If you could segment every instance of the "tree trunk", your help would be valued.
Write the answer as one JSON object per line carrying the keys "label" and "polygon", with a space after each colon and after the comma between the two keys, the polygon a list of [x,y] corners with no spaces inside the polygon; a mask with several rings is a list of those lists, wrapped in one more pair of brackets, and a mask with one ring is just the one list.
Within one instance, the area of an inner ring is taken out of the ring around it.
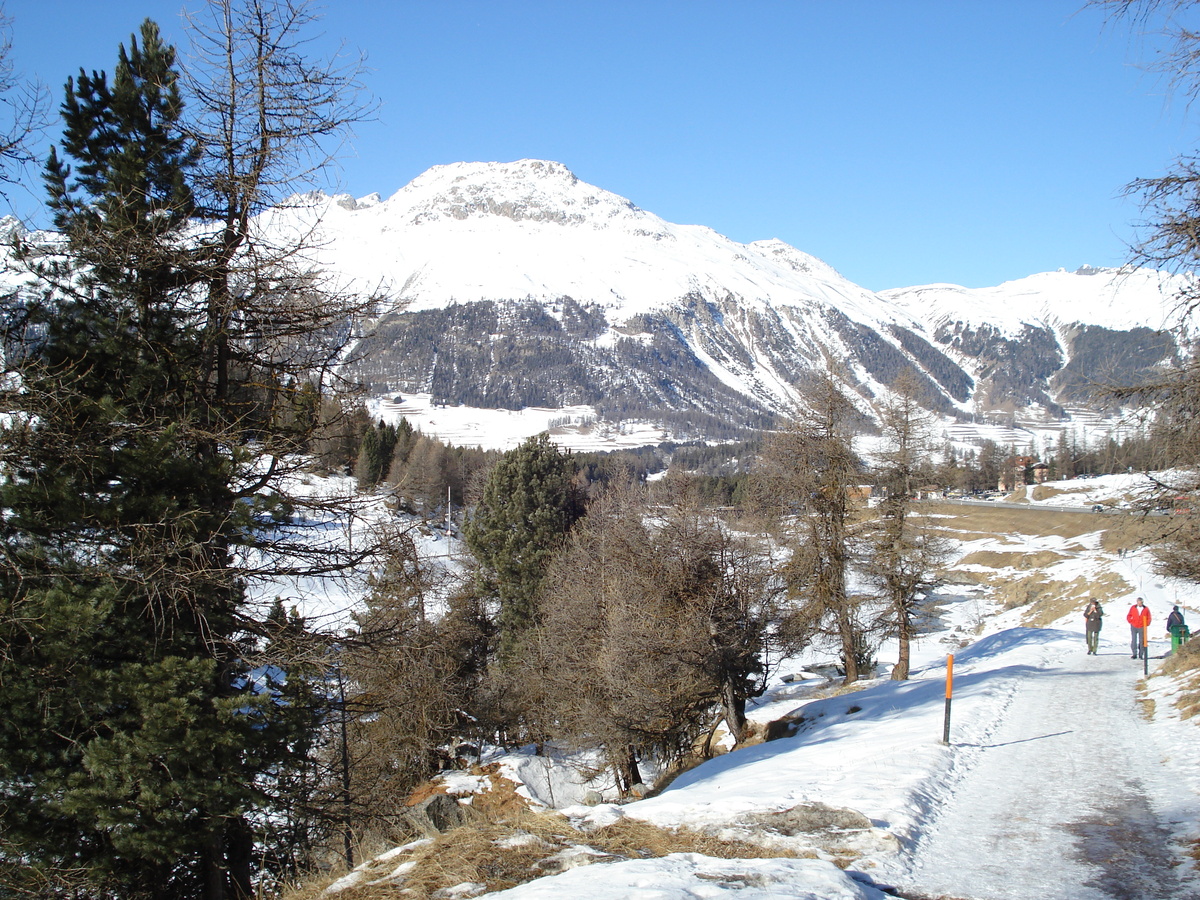
{"label": "tree trunk", "polygon": [[898,660],[891,673],[891,680],[907,680],[909,676],[911,638],[912,627],[906,610],[897,609],[898,621]]}
{"label": "tree trunk", "polygon": [[844,667],[845,671],[844,684],[848,685],[856,682],[860,677],[858,665],[855,628],[848,609],[844,607],[837,612],[838,629],[841,640]]}
{"label": "tree trunk", "polygon": [[712,758],[711,746],[717,730],[723,720],[723,716],[718,715],[709,728],[706,735],[702,750],[702,757],[707,760]]}
{"label": "tree trunk", "polygon": [[634,785],[643,783],[637,761],[636,754],[632,747],[627,747],[623,757],[614,766],[618,790],[622,798],[630,795]]}
{"label": "tree trunk", "polygon": [[249,824],[244,817],[239,816],[231,821],[226,831],[226,854],[232,897],[236,900],[253,900],[255,894],[252,877],[254,842],[253,834]]}
{"label": "tree trunk", "polygon": [[731,681],[727,680],[722,687],[722,702],[726,724],[735,743],[741,743],[745,736],[746,724],[745,707],[746,703],[745,698],[737,694]]}
{"label": "tree trunk", "polygon": [[223,839],[219,829],[214,829],[205,843],[203,850],[202,866],[204,883],[203,894],[203,900],[225,900],[226,896],[225,887],[225,867]]}

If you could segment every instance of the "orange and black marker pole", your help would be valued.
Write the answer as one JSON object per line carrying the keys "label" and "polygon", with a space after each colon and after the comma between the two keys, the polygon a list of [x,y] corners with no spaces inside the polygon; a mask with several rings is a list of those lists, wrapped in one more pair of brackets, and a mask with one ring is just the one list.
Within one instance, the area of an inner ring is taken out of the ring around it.
{"label": "orange and black marker pole", "polygon": [[1148,677],[1148,625],[1144,623],[1141,630],[1142,636],[1142,642],[1141,654],[1143,662],[1144,677]]}
{"label": "orange and black marker pole", "polygon": [[944,744],[949,744],[951,710],[953,679],[953,667],[954,657],[951,653],[947,659],[946,690],[943,741]]}

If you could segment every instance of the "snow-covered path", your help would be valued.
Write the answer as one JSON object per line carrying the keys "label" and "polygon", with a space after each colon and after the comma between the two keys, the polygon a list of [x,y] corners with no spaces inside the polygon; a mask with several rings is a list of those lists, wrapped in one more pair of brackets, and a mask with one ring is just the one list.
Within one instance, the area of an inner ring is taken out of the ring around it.
{"label": "snow-covered path", "polygon": [[1103,645],[1099,656],[1086,656],[1081,637],[1077,654],[1026,678],[996,729],[978,742],[954,744],[955,764],[940,792],[945,803],[919,839],[907,871],[895,879],[907,892],[980,900],[1159,900],[1200,897],[1200,885],[1193,875],[1183,884],[1173,863],[1180,853],[1163,818],[1189,777],[1180,769],[1189,763],[1155,747],[1156,734],[1138,707],[1136,685],[1143,668],[1117,640]]}

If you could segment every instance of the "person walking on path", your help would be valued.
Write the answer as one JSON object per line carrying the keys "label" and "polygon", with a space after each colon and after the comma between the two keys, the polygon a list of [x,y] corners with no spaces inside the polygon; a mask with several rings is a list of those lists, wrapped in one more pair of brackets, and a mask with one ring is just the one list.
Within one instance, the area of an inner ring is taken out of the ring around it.
{"label": "person walking on path", "polygon": [[1085,630],[1088,655],[1097,655],[1098,651],[1099,632],[1102,626],[1103,613],[1100,605],[1097,600],[1093,599],[1089,603],[1085,610]]}
{"label": "person walking on path", "polygon": [[1144,658],[1147,652],[1145,630],[1151,622],[1151,615],[1149,609],[1145,606],[1142,598],[1138,597],[1135,603],[1130,609],[1127,615],[1127,620],[1131,627],[1131,639],[1132,659]]}
{"label": "person walking on path", "polygon": [[1167,628],[1171,638],[1172,652],[1177,651],[1182,644],[1191,636],[1178,605],[1175,605],[1166,622]]}

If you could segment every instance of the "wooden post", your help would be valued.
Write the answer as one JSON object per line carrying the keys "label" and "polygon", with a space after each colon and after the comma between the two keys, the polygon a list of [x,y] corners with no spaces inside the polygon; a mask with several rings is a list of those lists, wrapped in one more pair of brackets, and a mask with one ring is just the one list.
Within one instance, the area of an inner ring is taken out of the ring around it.
{"label": "wooden post", "polygon": [[943,742],[945,744],[949,744],[951,709],[953,678],[953,667],[954,657],[951,653],[947,659],[946,687]]}

